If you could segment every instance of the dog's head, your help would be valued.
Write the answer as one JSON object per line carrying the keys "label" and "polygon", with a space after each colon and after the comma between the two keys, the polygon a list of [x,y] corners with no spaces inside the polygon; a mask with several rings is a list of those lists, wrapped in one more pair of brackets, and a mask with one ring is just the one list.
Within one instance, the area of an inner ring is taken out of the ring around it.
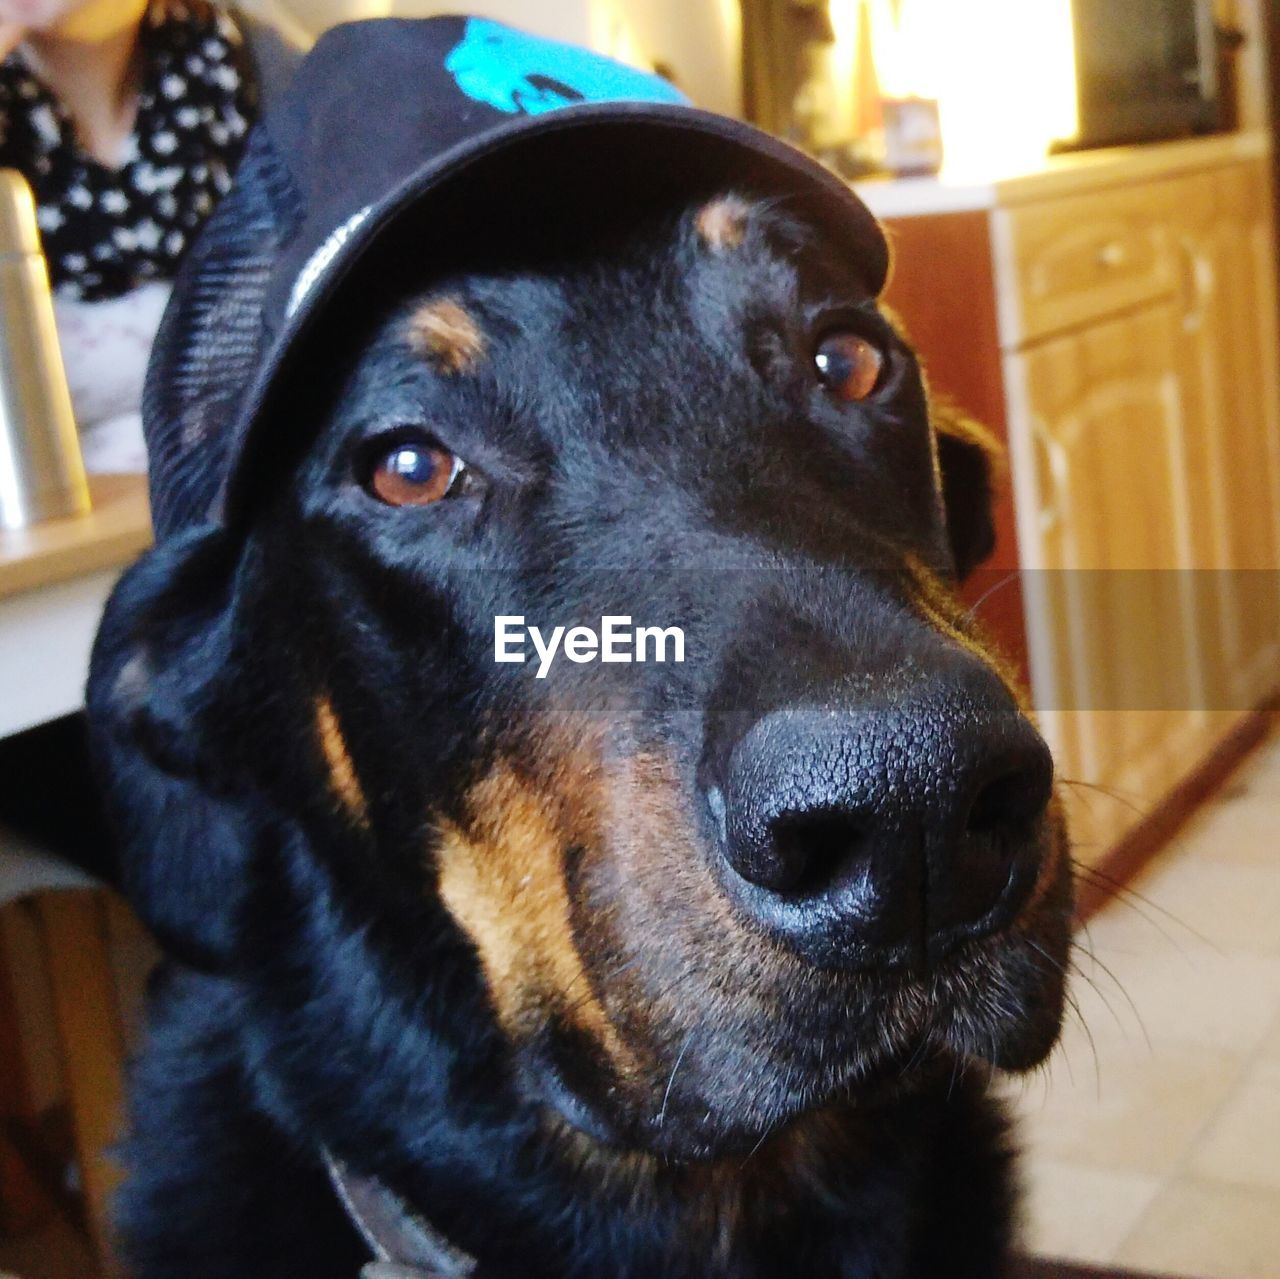
{"label": "dog's head", "polygon": [[[602,1142],[686,1158],[748,1148],[798,1115],[971,1059],[1020,1070],[1041,1060],[1058,1032],[1069,909],[1068,861],[1046,749],[953,588],[991,546],[987,461],[978,435],[931,422],[918,362],[845,260],[782,206],[734,193],[704,192],[680,210],[618,201],[612,216],[536,230],[504,249],[457,234],[449,269],[383,271],[360,305],[331,321],[288,407],[305,429],[256,479],[256,515],[244,536],[202,531],[158,549],[117,593],[96,656],[92,702],[138,905],[179,954],[253,977],[284,948],[360,939],[411,1016],[439,1037],[469,1027],[457,1061],[485,1059],[524,1103]],[[436,1019],[442,1001],[475,1002],[474,1016]],[[321,930],[306,899],[319,893],[334,903]],[[533,627],[559,647],[547,661],[523,628]]]}

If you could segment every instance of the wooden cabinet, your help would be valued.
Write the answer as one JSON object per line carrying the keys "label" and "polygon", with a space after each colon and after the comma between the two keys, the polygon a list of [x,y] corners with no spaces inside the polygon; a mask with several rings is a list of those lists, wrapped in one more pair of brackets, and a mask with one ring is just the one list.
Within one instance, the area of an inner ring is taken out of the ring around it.
{"label": "wooden cabinet", "polygon": [[1168,221],[1152,213],[1164,192],[1140,187],[1068,196],[1008,209],[1002,221],[1007,237],[1011,311],[1008,317],[1012,338],[1026,342],[1167,296],[1174,286]]}
{"label": "wooden cabinet", "polygon": [[1177,184],[1177,246],[1184,272],[1178,362],[1182,398],[1188,423],[1186,447],[1190,533],[1189,562],[1194,570],[1208,704],[1220,710],[1253,702],[1273,691],[1280,662],[1280,587],[1276,573],[1280,540],[1280,424],[1276,378],[1278,340],[1267,179],[1262,170],[1240,166],[1186,179]]}
{"label": "wooden cabinet", "polygon": [[[1034,702],[1057,758],[1081,860],[1095,861],[1195,767],[1251,708],[1280,688],[1280,363],[1268,163],[1263,155],[1197,164],[1195,144],[1182,144],[1174,171],[1164,173],[1144,154],[1137,178],[1114,166],[1088,187],[1035,194],[997,189],[980,225],[990,242],[972,249],[986,264],[999,324],[967,357],[1000,374],[1002,423],[1010,444],[1013,509],[1022,592],[1025,642]],[[900,254],[889,301],[902,307],[909,331],[956,332],[963,316],[935,313],[956,303],[914,287],[916,266]],[[890,227],[926,264],[931,233],[955,248],[941,228],[964,214],[915,217]],[[934,383],[977,412],[965,387],[935,376]],[[916,311],[924,305],[934,312],[922,327]],[[941,367],[962,368],[950,352]]]}
{"label": "wooden cabinet", "polygon": [[1193,660],[1190,639],[1180,622],[1185,609],[1184,512],[1169,496],[1178,492],[1183,422],[1170,359],[1178,320],[1173,303],[1167,301],[1059,336],[1011,359],[1030,428],[1039,542],[1036,599],[1044,608],[1030,634],[1038,704],[1047,715],[1069,712],[1070,736],[1059,729],[1059,764],[1067,777],[1102,780],[1122,793],[1145,794],[1166,767],[1192,762],[1193,699],[1184,682]]}
{"label": "wooden cabinet", "polygon": [[1192,579],[1184,570],[1187,519],[1180,495],[1184,423],[1172,359],[1179,319],[1173,302],[1167,300],[1048,340],[1010,359],[1010,377],[1028,427],[1033,476],[1018,495],[1035,503],[1038,565],[1024,589],[1033,617],[1029,635],[1036,701],[1047,731],[1055,741],[1060,774],[1071,781],[1107,787],[1113,794],[1076,794],[1077,836],[1104,843],[1167,778],[1194,765],[1201,743],[1194,635],[1189,627]]}

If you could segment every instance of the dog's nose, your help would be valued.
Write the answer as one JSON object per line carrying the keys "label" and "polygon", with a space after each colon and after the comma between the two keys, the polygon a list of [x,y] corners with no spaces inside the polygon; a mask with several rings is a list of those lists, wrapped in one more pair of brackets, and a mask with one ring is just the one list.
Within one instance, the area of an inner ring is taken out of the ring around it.
{"label": "dog's nose", "polygon": [[814,961],[827,966],[864,967],[935,961],[964,940],[996,931],[1010,921],[1029,896],[1040,868],[1040,830],[1053,783],[1049,749],[996,678],[984,669],[961,680],[909,684],[869,705],[833,710],[806,708],[775,711],[758,720],[731,751],[725,787],[708,791],[710,807],[720,822],[729,886],[748,911]]}

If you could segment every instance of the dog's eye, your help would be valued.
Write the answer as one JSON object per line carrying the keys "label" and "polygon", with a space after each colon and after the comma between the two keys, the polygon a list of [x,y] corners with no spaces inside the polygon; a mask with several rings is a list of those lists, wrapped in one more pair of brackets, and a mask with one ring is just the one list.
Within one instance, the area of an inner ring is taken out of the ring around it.
{"label": "dog's eye", "polygon": [[839,400],[850,403],[864,400],[872,394],[880,383],[885,364],[884,353],[864,336],[851,330],[837,330],[828,333],[821,338],[814,352],[814,362],[819,382]]}
{"label": "dog's eye", "polygon": [[456,455],[437,445],[410,441],[396,444],[377,456],[367,486],[372,495],[390,506],[419,506],[434,503],[458,491],[466,474],[465,464]]}

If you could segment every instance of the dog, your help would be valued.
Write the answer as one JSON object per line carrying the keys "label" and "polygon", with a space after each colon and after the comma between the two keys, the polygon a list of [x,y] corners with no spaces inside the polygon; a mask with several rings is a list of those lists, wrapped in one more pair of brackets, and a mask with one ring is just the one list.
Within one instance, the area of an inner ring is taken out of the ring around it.
{"label": "dog", "polygon": [[[1071,909],[1068,845],[1046,746],[956,588],[992,548],[990,452],[981,432],[930,408],[918,359],[868,289],[868,268],[786,200],[715,185],[680,198],[644,183],[611,187],[587,210],[531,209],[500,244],[464,210],[434,223],[432,253],[381,258],[331,316],[287,402],[298,432],[253,468],[255,516],[238,534],[204,523],[164,540],[124,578],[108,606],[90,674],[90,722],[131,898],[172,957],[152,990],[151,1033],[135,1071],[119,1220],[122,1252],[137,1279],[351,1279],[360,1273],[534,1279],[832,1276],[861,1279],[988,1279],[1005,1273],[1014,1213],[1012,1146],[989,1076],[1035,1068],[1054,1046],[1062,1012]],[[603,646],[569,632],[618,619],[682,636],[684,661],[601,660]],[[517,618],[566,638],[555,662],[496,660],[495,620]]]}

